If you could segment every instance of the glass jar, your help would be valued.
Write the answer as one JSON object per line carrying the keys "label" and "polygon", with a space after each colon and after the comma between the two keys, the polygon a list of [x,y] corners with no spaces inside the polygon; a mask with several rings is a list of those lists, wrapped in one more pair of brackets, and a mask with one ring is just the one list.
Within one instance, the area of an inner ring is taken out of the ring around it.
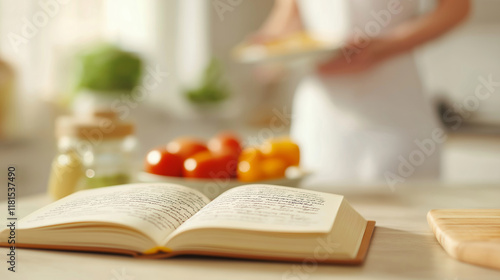
{"label": "glass jar", "polygon": [[78,190],[83,188],[84,180],[84,168],[81,154],[79,154],[77,149],[79,141],[77,137],[71,137],[65,136],[59,138],[57,144],[58,150],[58,154],[54,159],[52,163],[50,176],[48,186],[48,190],[53,199],[59,199],[68,195]]}
{"label": "glass jar", "polygon": [[85,168],[85,188],[95,188],[129,183],[131,180],[133,157],[133,152],[135,149],[135,138],[130,135],[125,137],[115,138],[103,138],[103,140],[90,146],[90,149],[84,153],[83,161]]}
{"label": "glass jar", "polygon": [[109,112],[105,114],[94,114],[89,118],[61,117],[56,121],[56,134],[58,138],[58,154],[53,162],[49,185],[49,191],[54,198],[58,199],[78,190],[125,184],[130,182],[133,169],[133,155],[135,150],[136,142],[134,135],[134,125],[129,122],[119,121],[113,113]]}

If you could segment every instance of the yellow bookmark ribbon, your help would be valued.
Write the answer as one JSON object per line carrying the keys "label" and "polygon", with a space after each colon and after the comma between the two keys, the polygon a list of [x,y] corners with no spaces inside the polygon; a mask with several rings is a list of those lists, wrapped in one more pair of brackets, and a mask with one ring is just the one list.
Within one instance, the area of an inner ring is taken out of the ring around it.
{"label": "yellow bookmark ribbon", "polygon": [[148,255],[154,254],[162,252],[167,253],[171,253],[172,251],[171,249],[166,247],[158,246],[159,247],[154,247],[143,252],[143,254]]}

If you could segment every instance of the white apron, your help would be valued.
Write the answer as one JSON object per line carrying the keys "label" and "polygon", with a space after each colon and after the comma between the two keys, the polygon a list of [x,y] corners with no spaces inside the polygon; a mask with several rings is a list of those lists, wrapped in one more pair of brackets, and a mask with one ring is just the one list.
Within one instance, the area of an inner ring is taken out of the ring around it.
{"label": "white apron", "polygon": [[[439,129],[439,125],[431,109],[430,103],[424,95],[413,56],[409,53],[389,59],[360,74],[327,77],[311,74],[300,83],[295,96],[291,134],[301,147],[302,163],[304,167],[313,171],[324,180],[339,182],[385,182],[395,174],[399,180],[425,179],[438,179],[440,166],[440,143],[434,142],[435,146],[431,153],[425,154],[425,159],[413,164],[409,158],[414,151],[422,149],[414,142],[430,138],[435,129]],[[383,32],[417,15],[418,1],[400,0],[303,0],[299,2],[303,19],[309,31],[327,36],[346,36],[360,30],[373,36]],[[389,6],[398,1],[401,6]],[[414,170],[408,170],[408,162]]]}

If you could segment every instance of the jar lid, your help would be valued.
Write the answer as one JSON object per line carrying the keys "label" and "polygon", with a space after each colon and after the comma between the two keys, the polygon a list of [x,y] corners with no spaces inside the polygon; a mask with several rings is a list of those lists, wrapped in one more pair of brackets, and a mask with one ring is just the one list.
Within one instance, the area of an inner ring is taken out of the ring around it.
{"label": "jar lid", "polygon": [[101,139],[121,138],[134,134],[134,123],[126,121],[121,121],[114,117],[96,116],[98,115],[87,118],[77,118],[73,116],[62,116],[57,119],[55,133],[57,138],[65,136],[70,136],[82,139],[96,140]]}

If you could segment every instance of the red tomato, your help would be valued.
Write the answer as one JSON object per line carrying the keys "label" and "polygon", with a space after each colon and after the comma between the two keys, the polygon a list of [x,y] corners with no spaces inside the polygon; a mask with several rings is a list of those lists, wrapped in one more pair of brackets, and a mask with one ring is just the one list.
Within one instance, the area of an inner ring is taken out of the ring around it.
{"label": "red tomato", "polygon": [[182,137],[174,140],[168,143],[166,147],[167,151],[173,154],[175,154],[181,157],[183,161],[196,154],[204,151],[208,151],[208,149],[205,144],[205,143],[195,138],[189,137]]}
{"label": "red tomato", "polygon": [[147,154],[145,162],[145,171],[153,174],[169,176],[182,176],[183,168],[183,159],[178,155],[170,153],[166,149],[162,148],[158,148],[152,150]]}
{"label": "red tomato", "polygon": [[209,150],[215,153],[230,153],[237,157],[238,157],[242,150],[241,144],[238,136],[233,133],[229,132],[223,132],[210,139],[207,145]]}
{"label": "red tomato", "polygon": [[197,154],[187,159],[184,163],[184,176],[190,178],[204,178],[208,179],[215,178],[234,178],[236,175],[237,164],[238,162],[236,158],[230,154],[226,153],[216,154],[206,151]]}

